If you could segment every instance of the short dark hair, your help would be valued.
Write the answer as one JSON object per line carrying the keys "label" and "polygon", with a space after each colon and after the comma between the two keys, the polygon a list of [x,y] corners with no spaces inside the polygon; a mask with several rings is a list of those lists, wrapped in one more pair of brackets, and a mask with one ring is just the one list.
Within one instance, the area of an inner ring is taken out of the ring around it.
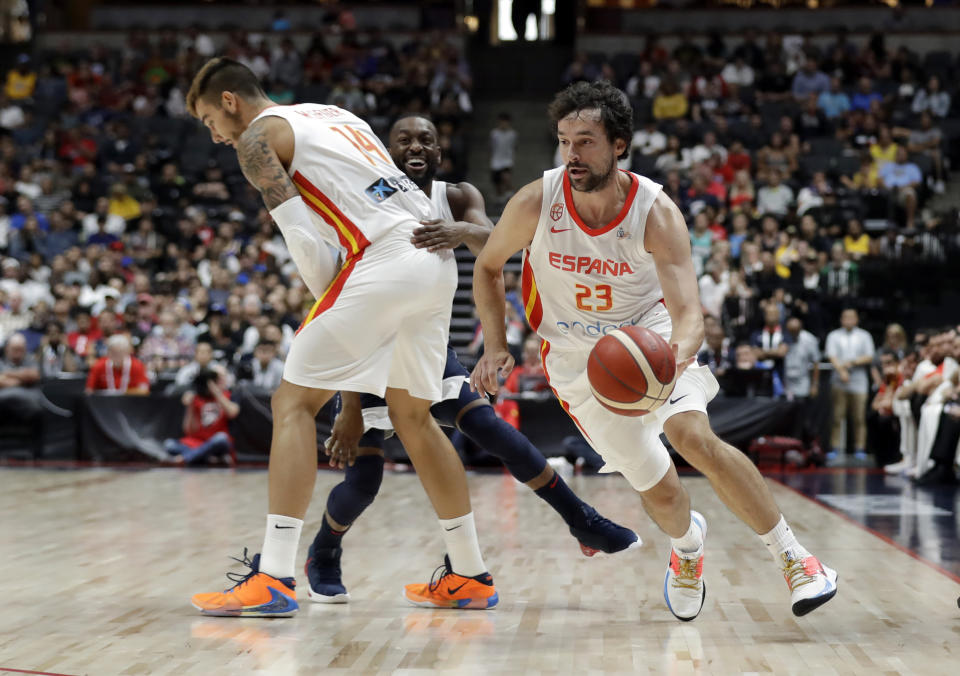
{"label": "short dark hair", "polygon": [[186,103],[189,113],[196,118],[196,103],[201,98],[209,100],[214,96],[219,102],[219,96],[225,91],[233,92],[245,98],[267,97],[257,77],[250,68],[238,61],[225,57],[218,57],[208,61],[196,74],[186,97]]}
{"label": "short dark hair", "polygon": [[586,110],[599,109],[601,122],[611,143],[617,138],[625,140],[626,148],[617,159],[623,159],[628,156],[633,134],[633,110],[625,93],[607,81],[589,82],[579,81],[568,86],[557,94],[549,106],[548,111],[552,124],[552,130],[556,135],[558,122],[572,113]]}

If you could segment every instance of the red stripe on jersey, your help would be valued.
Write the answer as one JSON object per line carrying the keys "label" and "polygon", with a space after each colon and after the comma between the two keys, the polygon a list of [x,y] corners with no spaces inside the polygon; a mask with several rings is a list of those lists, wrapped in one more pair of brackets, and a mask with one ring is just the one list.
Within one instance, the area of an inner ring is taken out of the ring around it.
{"label": "red stripe on jersey", "polygon": [[363,250],[358,255],[350,257],[337,274],[322,295],[313,306],[305,319],[295,333],[299,333],[304,327],[318,316],[333,306],[343,289],[349,277],[356,266],[357,262],[361,260],[363,256]]}
{"label": "red stripe on jersey", "polygon": [[342,246],[353,256],[357,255],[370,244],[362,232],[329,198],[298,171],[294,174],[293,179],[300,189],[320,202],[322,207],[309,198],[305,200],[309,206],[336,230]]}
{"label": "red stripe on jersey", "polygon": [[628,174],[631,180],[631,184],[623,206],[617,216],[611,222],[599,229],[589,228],[581,219],[577,212],[574,204],[571,186],[568,173],[564,171],[562,180],[564,197],[568,211],[581,230],[591,236],[602,235],[616,227],[624,220],[632,205],[633,200],[638,190],[639,182],[636,175],[629,172],[623,172]]}
{"label": "red stripe on jersey", "polygon": [[529,254],[527,250],[525,253],[522,271],[522,280],[521,293],[523,300],[525,313],[528,323],[535,332],[538,329],[542,320],[543,312],[542,305],[533,272],[528,260]]}
{"label": "red stripe on jersey", "polygon": [[[568,403],[562,399],[556,389],[551,384],[551,389],[562,407],[584,436],[589,441],[590,436],[577,418],[571,411]],[[546,363],[546,359],[550,349],[550,343],[543,339],[541,346],[541,359],[544,373],[549,384],[550,378]]]}

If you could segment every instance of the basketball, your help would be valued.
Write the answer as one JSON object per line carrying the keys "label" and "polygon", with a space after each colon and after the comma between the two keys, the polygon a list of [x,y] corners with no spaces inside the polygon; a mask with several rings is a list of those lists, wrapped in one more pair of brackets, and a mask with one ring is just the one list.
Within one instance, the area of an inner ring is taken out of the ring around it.
{"label": "basketball", "polygon": [[612,331],[599,340],[589,355],[587,371],[592,393],[602,406],[617,414],[633,417],[642,416],[659,408],[672,393],[676,374],[676,362],[670,345],[657,333],[643,327],[628,326]]}

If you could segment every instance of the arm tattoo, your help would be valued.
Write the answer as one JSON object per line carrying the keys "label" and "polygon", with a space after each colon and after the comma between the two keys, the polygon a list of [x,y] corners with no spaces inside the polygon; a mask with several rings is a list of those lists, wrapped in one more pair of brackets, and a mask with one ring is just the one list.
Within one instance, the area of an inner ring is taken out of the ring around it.
{"label": "arm tattoo", "polygon": [[265,125],[258,121],[249,127],[240,137],[236,147],[239,164],[246,178],[260,193],[268,210],[271,210],[293,197],[299,196],[299,193],[270,144],[266,132]]}

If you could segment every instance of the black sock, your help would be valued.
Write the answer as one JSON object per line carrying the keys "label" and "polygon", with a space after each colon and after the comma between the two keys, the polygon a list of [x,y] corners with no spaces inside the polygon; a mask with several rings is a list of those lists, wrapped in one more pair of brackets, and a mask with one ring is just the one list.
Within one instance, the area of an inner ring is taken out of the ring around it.
{"label": "black sock", "polygon": [[329,524],[325,514],[321,526],[314,540],[314,549],[323,549],[340,548],[342,537],[346,530],[340,531],[334,530]]}
{"label": "black sock", "polygon": [[554,475],[546,485],[536,490],[535,494],[553,507],[569,526],[574,526],[577,514],[581,513],[581,508],[584,503],[577,497],[558,474],[554,472]]}

